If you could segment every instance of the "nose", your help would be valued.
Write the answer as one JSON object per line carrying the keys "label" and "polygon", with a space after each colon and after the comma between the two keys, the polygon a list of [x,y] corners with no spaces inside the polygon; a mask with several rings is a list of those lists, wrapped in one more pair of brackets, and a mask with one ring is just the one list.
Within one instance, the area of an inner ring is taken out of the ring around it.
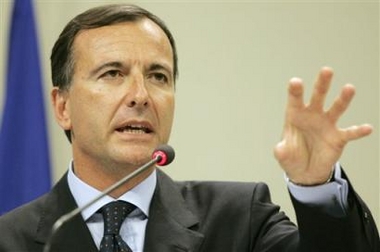
{"label": "nose", "polygon": [[147,107],[149,103],[149,94],[144,82],[144,78],[141,76],[137,77],[135,77],[133,81],[128,85],[128,93],[126,103],[127,106],[132,108],[133,107],[140,108]]}

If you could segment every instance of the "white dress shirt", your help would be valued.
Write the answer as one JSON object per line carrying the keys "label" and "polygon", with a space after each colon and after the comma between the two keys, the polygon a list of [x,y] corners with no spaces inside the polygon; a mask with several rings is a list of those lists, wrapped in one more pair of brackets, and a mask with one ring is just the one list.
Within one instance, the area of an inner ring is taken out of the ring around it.
{"label": "white dress shirt", "polygon": [[[149,210],[150,204],[156,185],[156,170],[152,174],[134,188],[127,192],[117,199],[115,199],[107,195],[83,211],[82,212],[82,216],[86,223],[90,231],[96,245],[99,249],[104,230],[104,223],[102,215],[97,212],[101,207],[112,201],[121,200],[129,202],[133,204],[137,207],[126,219],[123,223],[119,234],[134,252],[143,252],[143,248],[145,236],[145,231],[149,215]],[[82,181],[74,174],[72,165],[71,163],[68,174],[68,184],[71,192],[78,206],[81,207],[99,195],[101,192]]]}

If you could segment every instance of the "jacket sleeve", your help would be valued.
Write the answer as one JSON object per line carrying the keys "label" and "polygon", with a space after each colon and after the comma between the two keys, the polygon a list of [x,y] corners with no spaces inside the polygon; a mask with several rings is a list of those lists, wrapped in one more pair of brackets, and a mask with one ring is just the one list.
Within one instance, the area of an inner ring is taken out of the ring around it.
{"label": "jacket sleeve", "polygon": [[302,204],[291,196],[292,202],[295,209],[299,229],[300,245],[300,251],[304,251],[313,252],[322,251],[326,252],[331,251],[360,252],[380,252],[380,247],[379,234],[374,220],[370,211],[361,198],[357,195],[343,171],[343,177],[349,182],[348,205],[348,210],[346,215],[342,217],[335,217],[328,214],[317,206]]}

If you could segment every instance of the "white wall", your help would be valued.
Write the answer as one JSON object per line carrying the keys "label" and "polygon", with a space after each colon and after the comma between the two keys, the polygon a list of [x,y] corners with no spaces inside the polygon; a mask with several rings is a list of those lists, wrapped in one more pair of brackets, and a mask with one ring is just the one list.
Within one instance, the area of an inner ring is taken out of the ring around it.
{"label": "white wall", "polygon": [[[369,205],[378,223],[380,223],[379,192],[379,3],[374,1],[279,1],[243,1],[236,3],[232,1],[183,2],[134,1],[165,20],[177,40],[179,54],[180,76],[177,86],[177,106],[175,122],[171,143],[176,148],[177,156],[175,162],[166,171],[176,179],[266,181],[272,189],[273,201],[281,205],[294,221],[294,215],[283,178],[283,174],[272,155],[273,147],[281,136],[288,78],[295,76],[303,77],[309,95],[315,75],[321,66],[328,65],[335,69],[335,77],[329,102],[346,82],[354,83],[357,88],[357,95],[348,112],[341,120],[341,127],[366,122],[373,124],[375,131],[370,137],[350,144],[341,158],[341,162],[356,189]],[[49,60],[51,47],[66,23],[78,13],[101,2],[88,1],[36,0],[35,5],[38,18],[41,50],[44,66],[47,102],[49,102],[50,77]],[[65,172],[71,156],[70,147],[62,131],[55,123],[49,109],[51,142],[55,181]],[[4,79],[8,21],[10,14],[11,0],[0,0],[0,77]],[[3,81],[1,81],[0,107],[3,102]]]}

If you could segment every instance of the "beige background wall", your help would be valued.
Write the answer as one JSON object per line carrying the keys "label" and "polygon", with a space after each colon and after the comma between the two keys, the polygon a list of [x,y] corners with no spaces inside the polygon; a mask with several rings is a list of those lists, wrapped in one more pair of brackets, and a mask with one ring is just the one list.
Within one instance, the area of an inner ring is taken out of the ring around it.
{"label": "beige background wall", "polygon": [[[375,130],[373,135],[348,146],[341,160],[355,187],[369,205],[378,223],[380,223],[379,190],[379,3],[375,1],[334,1],[210,1],[205,2],[153,1],[134,1],[164,19],[177,39],[179,54],[180,74],[177,91],[177,107],[174,129],[171,141],[177,152],[176,161],[166,171],[177,179],[266,181],[272,189],[273,201],[281,205],[294,221],[294,215],[283,178],[283,174],[272,155],[272,148],[280,138],[286,97],[287,80],[294,76],[302,77],[306,82],[309,95],[316,72],[324,65],[332,66],[336,72],[333,86],[329,101],[335,96],[343,84],[350,82],[357,86],[357,95],[349,111],[341,120],[341,126],[368,122],[374,125]],[[50,77],[49,60],[50,49],[65,24],[76,14],[101,2],[89,1],[35,0],[45,78],[46,101],[49,102]],[[54,122],[49,106],[49,125],[55,181],[65,172],[71,156],[70,147],[61,130]],[[11,4],[10,0],[0,0],[0,109],[3,103],[6,47]]]}

